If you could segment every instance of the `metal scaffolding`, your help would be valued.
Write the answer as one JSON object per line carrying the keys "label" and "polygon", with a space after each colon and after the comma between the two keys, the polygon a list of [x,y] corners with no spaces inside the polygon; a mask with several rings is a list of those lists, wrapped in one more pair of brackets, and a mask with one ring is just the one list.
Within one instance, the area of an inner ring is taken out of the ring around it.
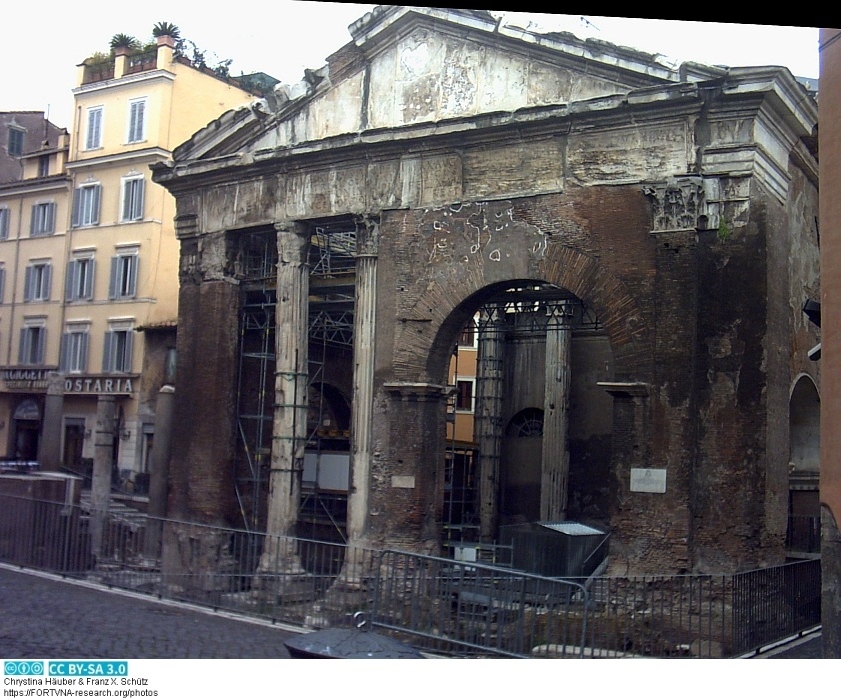
{"label": "metal scaffolding", "polygon": [[490,311],[497,310],[499,319],[499,332],[505,333],[511,330],[530,332],[544,332],[549,329],[566,329],[578,331],[601,331],[601,325],[593,309],[589,308],[583,301],[565,289],[549,284],[542,284],[523,287],[510,288],[496,295],[481,308],[487,313],[480,314],[478,330],[492,332],[491,326],[496,324]]}
{"label": "metal scaffolding", "polygon": [[[472,331],[478,338],[475,367],[464,368],[459,356],[464,348],[456,344],[449,374],[457,379],[460,371],[475,375],[474,431],[472,441],[456,440],[456,387],[452,387],[447,407],[447,418],[450,429],[445,466],[445,489],[443,519],[443,544],[451,551],[462,542],[472,545],[488,538],[495,528],[492,514],[497,512],[496,485],[502,439],[502,380],[505,362],[504,346],[506,339],[527,335],[545,336],[550,331],[573,331],[577,334],[602,332],[602,327],[594,311],[569,291],[549,284],[510,287],[498,293],[480,307],[470,322]],[[542,415],[538,430],[542,434]],[[480,524],[486,532],[480,533]]]}
{"label": "metal scaffolding", "polygon": [[[231,234],[235,276],[239,278],[243,292],[240,316],[240,335],[236,411],[237,442],[234,484],[242,519],[246,529],[257,529],[263,525],[270,466],[274,399],[277,248],[276,230],[267,228]],[[341,226],[317,226],[311,232],[308,262],[310,268],[308,314],[310,400],[307,435],[307,453],[314,454],[315,477],[302,493],[301,516],[308,520],[327,519],[339,533],[344,528],[347,495],[321,494],[318,484],[322,450],[348,449],[348,431],[325,431],[321,427],[329,410],[324,381],[324,360],[329,348],[352,349],[354,316],[356,232],[354,225],[346,222]]]}

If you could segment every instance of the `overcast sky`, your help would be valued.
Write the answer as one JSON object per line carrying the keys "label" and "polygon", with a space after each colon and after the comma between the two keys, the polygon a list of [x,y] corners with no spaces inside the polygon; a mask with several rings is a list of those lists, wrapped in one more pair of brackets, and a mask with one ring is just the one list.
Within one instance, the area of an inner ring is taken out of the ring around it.
{"label": "overcast sky", "polygon": [[[304,67],[319,68],[327,56],[350,40],[347,27],[374,5],[273,0],[240,0],[222,5],[201,0],[171,0],[166,3],[123,3],[112,0],[86,0],[83,5],[45,0],[16,3],[6,14],[13,13],[0,46],[0,65],[5,66],[0,91],[0,111],[23,110],[49,110],[52,122],[69,128],[76,65],[95,51],[107,51],[111,36],[120,32],[148,41],[154,23],[165,20],[180,26],[181,34],[207,52],[208,63],[232,58],[231,75],[262,71],[291,84],[302,78]],[[585,15],[540,15],[511,12],[506,20],[537,31],[568,30],[583,38],[591,36],[680,60],[727,65],[786,65],[796,76],[818,77],[818,31],[810,28],[743,25],[614,18]]]}

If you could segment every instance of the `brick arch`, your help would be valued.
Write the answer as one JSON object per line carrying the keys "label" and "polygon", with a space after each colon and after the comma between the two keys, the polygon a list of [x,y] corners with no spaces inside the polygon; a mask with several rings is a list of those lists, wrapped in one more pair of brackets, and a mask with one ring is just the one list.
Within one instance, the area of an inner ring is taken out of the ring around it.
{"label": "brick arch", "polygon": [[450,353],[462,328],[479,307],[498,291],[519,284],[550,283],[570,291],[594,309],[604,327],[613,351],[617,378],[640,379],[653,353],[644,330],[643,315],[634,297],[622,281],[593,256],[563,243],[561,237],[548,234],[531,224],[513,217],[513,209],[508,201],[457,206],[424,214],[418,225],[419,234],[426,243],[417,260],[418,268],[424,270],[426,285],[409,315],[423,323],[404,322],[395,343],[395,366],[405,379],[437,383],[445,375]]}

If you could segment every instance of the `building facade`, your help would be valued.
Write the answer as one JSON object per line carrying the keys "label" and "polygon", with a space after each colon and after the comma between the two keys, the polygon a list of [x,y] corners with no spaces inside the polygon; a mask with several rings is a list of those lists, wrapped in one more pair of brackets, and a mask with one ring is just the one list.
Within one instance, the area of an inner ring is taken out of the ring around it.
{"label": "building facade", "polygon": [[841,515],[841,444],[836,421],[841,412],[841,299],[841,235],[841,204],[837,195],[837,184],[841,171],[841,131],[838,127],[838,117],[841,112],[841,29],[825,28],[820,31],[820,173],[824,186],[820,199],[822,293],[820,310],[822,334],[821,351],[822,378],[821,391],[821,474],[820,493],[822,516],[822,609],[824,658],[841,658],[841,533],[838,528]]}
{"label": "building facade", "polygon": [[[0,113],[0,163],[0,183],[11,182],[34,176],[38,173],[42,175],[52,174],[55,164],[50,162],[50,149],[56,147],[65,130],[51,123],[42,112],[28,111],[26,112],[8,112]],[[28,161],[23,158],[24,154],[34,154],[39,151],[39,168],[36,174],[23,172]]]}
{"label": "building facade", "polygon": [[[818,289],[817,164],[812,139],[818,111],[810,94],[783,68],[668,67],[650,55],[598,41],[504,27],[482,11],[380,7],[351,26],[352,41],[295,86],[285,86],[249,108],[227,113],[153,168],[155,178],[177,198],[176,233],[181,242],[176,420],[168,512],[178,519],[296,532],[309,461],[332,451],[346,455],[347,537],[353,542],[438,552],[447,521],[448,413],[473,406],[471,449],[475,455],[474,538],[495,540],[506,523],[565,519],[597,524],[610,530],[610,566],[615,572],[730,571],[783,562],[793,466],[813,469],[816,432],[798,428],[817,414],[791,405],[817,401],[818,369],[805,353],[818,339],[800,309]],[[475,375],[452,369],[452,355],[466,326],[478,314]],[[347,443],[325,446],[321,430],[346,415]],[[182,542],[201,547],[186,532],[167,543],[174,562]]]}
{"label": "building facade", "polygon": [[[0,444],[7,458],[28,461],[43,460],[46,433],[53,430],[52,443],[59,442],[58,461],[65,469],[89,476],[94,453],[94,425],[99,397],[114,396],[113,484],[128,491],[145,491],[154,432],[156,394],[163,384],[173,382],[179,251],[173,228],[174,198],[150,180],[150,164],[168,159],[174,147],[221,112],[254,98],[250,93],[177,55],[174,38],[164,35],[146,52],[118,49],[108,56],[96,55],[79,65],[72,130],[49,148],[23,153],[24,177],[1,188],[5,232],[0,243],[0,260],[6,280],[0,315],[0,372]],[[45,424],[45,398],[51,374],[60,373],[61,426]],[[42,167],[49,156],[49,171]]]}

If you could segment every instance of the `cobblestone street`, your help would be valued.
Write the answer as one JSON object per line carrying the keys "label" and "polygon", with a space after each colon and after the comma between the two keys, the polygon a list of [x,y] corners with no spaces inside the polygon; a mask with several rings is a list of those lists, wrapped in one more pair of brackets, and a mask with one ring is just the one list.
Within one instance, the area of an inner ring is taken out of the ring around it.
{"label": "cobblestone street", "polygon": [[290,658],[282,642],[295,632],[265,623],[245,621],[184,606],[157,602],[153,599],[97,589],[31,573],[25,573],[0,566],[0,657],[7,659],[75,658],[80,659],[116,658],[131,659],[248,659]]}

